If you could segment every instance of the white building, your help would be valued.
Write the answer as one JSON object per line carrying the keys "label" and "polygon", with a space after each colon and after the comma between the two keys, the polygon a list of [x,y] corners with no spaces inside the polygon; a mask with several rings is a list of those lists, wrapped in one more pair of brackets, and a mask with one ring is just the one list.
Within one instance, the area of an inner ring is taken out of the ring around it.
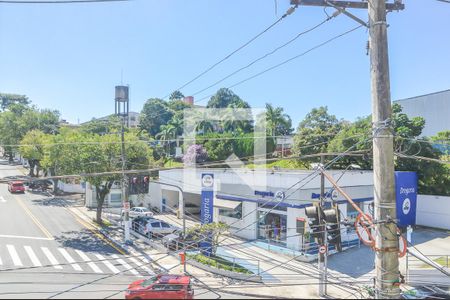
{"label": "white building", "polygon": [[[320,191],[320,176],[315,176],[314,171],[302,170],[285,171],[234,169],[180,169],[160,171],[160,182],[170,184],[175,186],[167,186],[153,183],[150,187],[150,205],[164,211],[181,210],[181,199],[180,187],[183,191],[184,199],[186,204],[201,206],[201,179],[202,173],[214,174],[213,220],[229,224],[232,232],[237,236],[250,240],[272,241],[281,246],[296,250],[302,249],[302,245],[309,242],[302,238],[297,232],[297,218],[305,218],[305,207],[310,206],[319,201]],[[335,179],[339,180],[339,184],[365,212],[369,212],[369,206],[373,200],[373,175],[371,171],[337,171],[328,171]],[[331,204],[331,197],[338,205],[341,212],[341,220],[347,218],[351,220],[355,218],[357,214],[356,210],[340,195],[334,190],[329,182],[325,182],[326,193]],[[342,234],[343,243],[357,240],[356,234],[343,229]],[[284,200],[280,201],[280,195],[284,194]],[[272,228],[280,228],[276,233]]]}
{"label": "white building", "polygon": [[422,132],[422,136],[433,136],[442,131],[450,130],[450,89],[443,91],[409,98],[395,101],[393,102],[401,105],[404,113],[411,117],[423,117],[425,120],[425,126]]}

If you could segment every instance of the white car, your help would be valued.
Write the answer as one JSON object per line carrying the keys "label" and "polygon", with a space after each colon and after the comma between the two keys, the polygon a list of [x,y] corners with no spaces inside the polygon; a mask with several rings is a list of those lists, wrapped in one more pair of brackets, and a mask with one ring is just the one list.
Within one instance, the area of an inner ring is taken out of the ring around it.
{"label": "white car", "polygon": [[185,206],[185,211],[187,215],[191,215],[200,214],[201,210],[200,206],[198,206],[194,204],[190,203],[186,203]]}
{"label": "white car", "polygon": [[[134,207],[130,209],[129,213],[129,217],[132,218],[138,217],[141,216],[146,216],[151,217],[153,216],[153,212],[152,212],[148,209],[144,207]],[[124,213],[125,212],[122,212],[122,216]]]}
{"label": "white car", "polygon": [[151,237],[156,236],[162,236],[168,234],[174,233],[176,231],[180,229],[167,223],[156,219],[152,219],[148,221],[148,222],[145,226],[144,232],[147,236]]}

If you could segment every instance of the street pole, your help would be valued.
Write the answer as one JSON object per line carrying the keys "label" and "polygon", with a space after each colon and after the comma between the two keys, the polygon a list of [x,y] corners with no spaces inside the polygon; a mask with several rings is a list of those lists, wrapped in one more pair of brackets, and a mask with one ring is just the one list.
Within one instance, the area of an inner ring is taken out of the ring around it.
{"label": "street pole", "polygon": [[127,191],[128,185],[127,176],[125,175],[126,163],[125,145],[124,132],[124,118],[122,118],[121,127],[121,148],[122,170],[122,182],[123,180],[122,189],[122,197],[124,204],[124,225],[125,239],[125,243],[128,243],[130,241],[130,237],[129,214],[129,208],[128,189]]}
{"label": "street pole", "polygon": [[[322,170],[321,175],[320,190],[320,194],[319,213],[318,211],[320,228],[322,232],[322,237],[319,241],[319,248],[325,243],[327,239],[326,232],[326,226],[323,226],[322,211],[324,205],[325,193],[325,180],[324,175]],[[320,274],[319,279],[319,296],[323,297],[326,295],[325,278],[325,254],[319,252],[319,270]],[[324,158],[323,154],[320,158],[320,167],[323,171],[324,162]]]}
{"label": "street pole", "polygon": [[325,237],[324,242],[325,246],[324,263],[323,281],[324,289],[324,296],[327,295],[327,269],[328,251],[328,245],[327,230],[327,226],[325,221],[324,231],[324,235]]}
{"label": "street pole", "polygon": [[386,0],[373,0],[368,4],[369,22],[369,35],[371,74],[373,135],[373,160],[375,219],[378,221],[375,226],[376,234],[375,246],[377,251],[375,259],[376,271],[376,282],[375,286],[376,298],[400,298],[400,290],[398,286],[393,284],[399,281],[398,238],[396,234],[397,226],[392,222],[382,222],[396,218],[396,211],[394,177],[394,163],[392,121],[388,52],[386,12]]}

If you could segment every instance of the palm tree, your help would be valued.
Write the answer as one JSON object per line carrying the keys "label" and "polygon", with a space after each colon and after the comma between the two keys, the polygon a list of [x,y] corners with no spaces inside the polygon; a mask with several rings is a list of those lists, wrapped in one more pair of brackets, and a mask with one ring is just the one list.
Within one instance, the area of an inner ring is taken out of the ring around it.
{"label": "palm tree", "polygon": [[280,107],[275,108],[270,104],[266,102],[266,119],[267,125],[270,131],[270,135],[273,136],[280,134],[284,134],[288,133],[291,129],[291,120],[288,115],[284,113],[284,109]]}
{"label": "palm tree", "polygon": [[158,138],[163,143],[164,147],[168,147],[167,152],[169,156],[170,154],[170,144],[172,139],[174,139],[176,132],[175,133],[176,128],[171,124],[166,124],[168,125],[161,125],[160,129],[161,129],[159,133],[157,133],[155,137]]}

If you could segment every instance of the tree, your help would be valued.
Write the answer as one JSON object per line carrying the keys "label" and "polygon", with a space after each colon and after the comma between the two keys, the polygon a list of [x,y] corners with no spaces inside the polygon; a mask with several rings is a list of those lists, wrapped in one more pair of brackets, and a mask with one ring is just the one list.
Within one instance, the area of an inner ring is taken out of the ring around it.
{"label": "tree", "polygon": [[82,125],[80,129],[85,132],[88,133],[92,133],[102,135],[112,133],[117,133],[121,131],[121,121],[120,117],[114,115],[110,115],[106,120],[104,119],[94,119]]}
{"label": "tree", "polygon": [[[417,159],[411,156],[421,156],[429,158],[439,159],[443,153],[426,138],[419,138],[425,125],[424,119],[420,117],[409,118],[406,114],[402,113],[401,105],[393,104],[392,108],[393,114],[394,134],[394,151],[399,154],[395,160],[395,169],[398,171],[413,171],[417,172],[419,181],[419,193],[442,195],[450,195],[450,181],[448,169],[441,164],[436,162]],[[342,130],[333,139],[329,144],[328,149],[329,152],[343,152],[356,144],[355,150],[366,150],[367,154],[362,157],[342,158],[339,163],[333,165],[336,168],[345,168],[351,163],[355,163],[366,169],[372,169],[372,162],[370,154],[372,150],[372,120],[370,115],[366,117],[359,119],[353,123],[344,125]]]}
{"label": "tree", "polygon": [[284,109],[280,107],[274,107],[270,104],[266,102],[266,121],[268,132],[271,136],[286,135],[291,133],[293,129],[292,128],[292,123],[291,119],[288,115],[284,113]]}
{"label": "tree", "polygon": [[211,97],[209,101],[208,100],[207,108],[225,108],[229,107],[250,108],[249,104],[248,103],[244,101],[232,91],[230,89],[226,88],[220,88],[216,93],[216,94]]}
{"label": "tree", "polygon": [[166,148],[166,152],[169,157],[170,153],[170,145],[172,141],[175,137],[176,129],[173,125],[169,124],[167,125],[162,125],[161,127],[161,131],[154,136],[159,139]]}
{"label": "tree", "polygon": [[[344,121],[339,121],[335,116],[328,113],[328,108],[326,107],[313,108],[306,116],[304,120],[300,122],[294,137],[294,152],[298,155],[306,155],[326,152],[328,144],[339,131],[342,127]],[[321,158],[315,158],[307,160],[311,161],[319,161]]]}
{"label": "tree", "polygon": [[161,125],[166,125],[170,121],[174,114],[174,113],[169,107],[167,103],[163,100],[156,98],[151,98],[145,103],[140,116],[140,123],[139,127],[143,130],[147,131],[150,135],[154,137],[160,130]]}
{"label": "tree", "polygon": [[185,97],[179,90],[175,90],[177,91],[172,92],[170,96],[169,95],[169,100],[179,100],[184,98]]}
{"label": "tree", "polygon": [[[39,170],[41,165],[40,163],[44,156],[45,155],[44,148],[48,140],[48,136],[40,130],[35,129],[27,132],[23,138],[20,143],[21,145],[19,149],[22,156],[27,159],[29,164],[30,168],[29,176],[34,177],[39,177]],[[36,174],[33,173],[36,167]]]}
{"label": "tree", "polygon": [[191,166],[195,165],[197,163],[201,163],[205,162],[208,156],[206,151],[203,147],[202,145],[190,145],[183,156],[183,161],[186,165]]}
{"label": "tree", "polygon": [[188,230],[187,234],[192,236],[194,240],[204,241],[207,240],[211,241],[212,255],[214,256],[220,243],[220,238],[224,233],[228,231],[230,226],[228,224],[221,222],[215,222],[207,224],[198,224]]}
{"label": "tree", "polygon": [[4,93],[0,93],[0,106],[2,111],[6,110],[11,104],[19,104],[26,105],[30,104],[30,102],[27,96],[23,95],[13,94]]}

